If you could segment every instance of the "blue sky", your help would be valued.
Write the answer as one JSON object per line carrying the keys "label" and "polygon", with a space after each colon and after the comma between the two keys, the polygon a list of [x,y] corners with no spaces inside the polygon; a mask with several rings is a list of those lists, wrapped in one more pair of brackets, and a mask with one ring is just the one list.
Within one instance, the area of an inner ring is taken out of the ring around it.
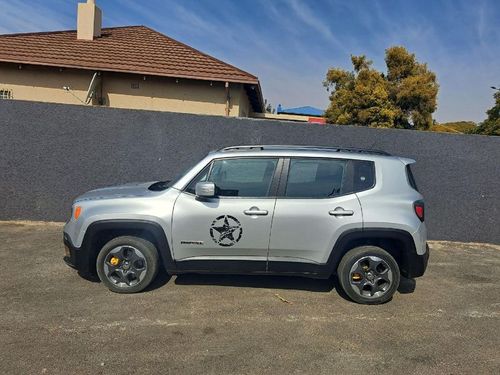
{"label": "blue sky", "polygon": [[[439,121],[465,120],[482,121],[485,117],[485,112],[493,103],[491,85],[500,86],[500,0],[428,0],[424,1],[360,0],[341,1],[299,0],[177,0],[96,0],[104,15],[103,26],[146,25],[258,76],[265,96],[275,105],[279,103],[286,107],[309,105],[326,108],[328,101],[328,95],[322,84],[327,68],[333,66],[351,69],[349,54],[366,54],[378,69],[384,70],[384,49],[393,45],[403,45],[436,72],[440,85],[438,109],[434,117]],[[76,24],[76,0],[0,0],[0,33],[74,29]]]}

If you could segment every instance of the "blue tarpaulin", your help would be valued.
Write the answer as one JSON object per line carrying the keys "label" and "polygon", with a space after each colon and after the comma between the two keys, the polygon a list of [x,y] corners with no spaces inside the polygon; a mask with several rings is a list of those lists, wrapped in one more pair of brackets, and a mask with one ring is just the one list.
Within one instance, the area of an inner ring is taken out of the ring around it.
{"label": "blue tarpaulin", "polygon": [[278,105],[277,110],[277,114],[283,113],[284,114],[291,114],[309,116],[323,116],[325,111],[311,106],[306,106],[293,108],[289,108],[285,109],[280,105]]}

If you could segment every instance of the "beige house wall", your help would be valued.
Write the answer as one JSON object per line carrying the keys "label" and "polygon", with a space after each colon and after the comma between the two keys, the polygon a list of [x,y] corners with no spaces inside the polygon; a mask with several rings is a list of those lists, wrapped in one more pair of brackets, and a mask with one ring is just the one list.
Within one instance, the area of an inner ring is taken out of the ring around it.
{"label": "beige house wall", "polygon": [[[176,79],[165,77],[155,77],[134,75],[104,72],[102,78],[103,96],[105,103],[111,107],[141,109],[215,115],[226,115],[226,89],[223,82],[200,81],[184,79]],[[240,116],[240,94],[243,89],[242,84],[230,84],[230,95],[231,99],[229,104],[230,116]]]}
{"label": "beige house wall", "polygon": [[[240,88],[238,92],[239,93],[238,97],[239,117],[250,117],[252,113],[252,108],[247,94],[245,89],[244,89],[243,85],[240,85]],[[233,90],[233,94],[234,96],[234,92]]]}
{"label": "beige house wall", "polygon": [[[34,68],[24,65],[20,67],[14,64],[0,64],[0,90],[6,89],[11,91],[13,99],[56,103],[73,104],[83,104],[78,98],[84,101],[89,84],[92,77],[92,72],[62,70],[50,68]],[[74,96],[69,92],[63,89],[64,86],[69,86]]]}
{"label": "beige house wall", "polygon": [[[109,107],[165,111],[225,116],[226,112],[226,90],[224,82],[216,82],[160,77],[156,77],[107,72],[103,72],[100,77],[100,82],[97,88],[97,96],[102,98],[102,104]],[[13,99],[69,104],[81,104],[85,101],[87,90],[94,72],[82,70],[49,68],[34,66],[21,66],[14,64],[0,63],[0,90],[6,89],[12,91]],[[251,107],[245,90],[242,84],[230,83],[229,88],[230,99],[229,108],[229,116],[249,116],[251,112]],[[66,91],[62,87],[70,87],[71,91]],[[97,98],[92,104],[98,105]]]}

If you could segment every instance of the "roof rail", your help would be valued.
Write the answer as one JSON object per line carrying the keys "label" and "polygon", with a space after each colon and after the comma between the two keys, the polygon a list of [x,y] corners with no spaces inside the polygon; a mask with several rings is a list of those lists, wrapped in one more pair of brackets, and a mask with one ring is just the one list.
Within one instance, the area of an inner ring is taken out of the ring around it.
{"label": "roof rail", "polygon": [[364,153],[369,154],[373,154],[387,156],[391,156],[391,154],[381,150],[346,147],[324,146],[291,145],[241,145],[239,146],[234,146],[223,148],[219,151],[229,151],[262,150],[297,150],[312,151],[316,150],[320,151],[343,152]]}
{"label": "roof rail", "polygon": [[226,147],[219,150],[221,151],[232,151],[251,150],[264,150],[264,146],[258,145],[242,145],[238,146],[234,146]]}

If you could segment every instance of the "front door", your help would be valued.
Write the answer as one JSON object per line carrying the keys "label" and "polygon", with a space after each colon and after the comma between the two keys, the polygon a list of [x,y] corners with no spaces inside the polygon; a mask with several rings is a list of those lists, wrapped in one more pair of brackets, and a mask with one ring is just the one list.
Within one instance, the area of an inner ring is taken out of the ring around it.
{"label": "front door", "polygon": [[[271,223],[274,211],[278,162],[278,158],[226,158],[213,160],[187,187],[179,196],[174,206],[172,232],[173,252],[179,270],[191,270],[195,271],[214,270],[225,272],[265,272],[269,242]],[[209,181],[216,185],[216,196],[212,198],[201,198],[194,195],[196,182]]]}

